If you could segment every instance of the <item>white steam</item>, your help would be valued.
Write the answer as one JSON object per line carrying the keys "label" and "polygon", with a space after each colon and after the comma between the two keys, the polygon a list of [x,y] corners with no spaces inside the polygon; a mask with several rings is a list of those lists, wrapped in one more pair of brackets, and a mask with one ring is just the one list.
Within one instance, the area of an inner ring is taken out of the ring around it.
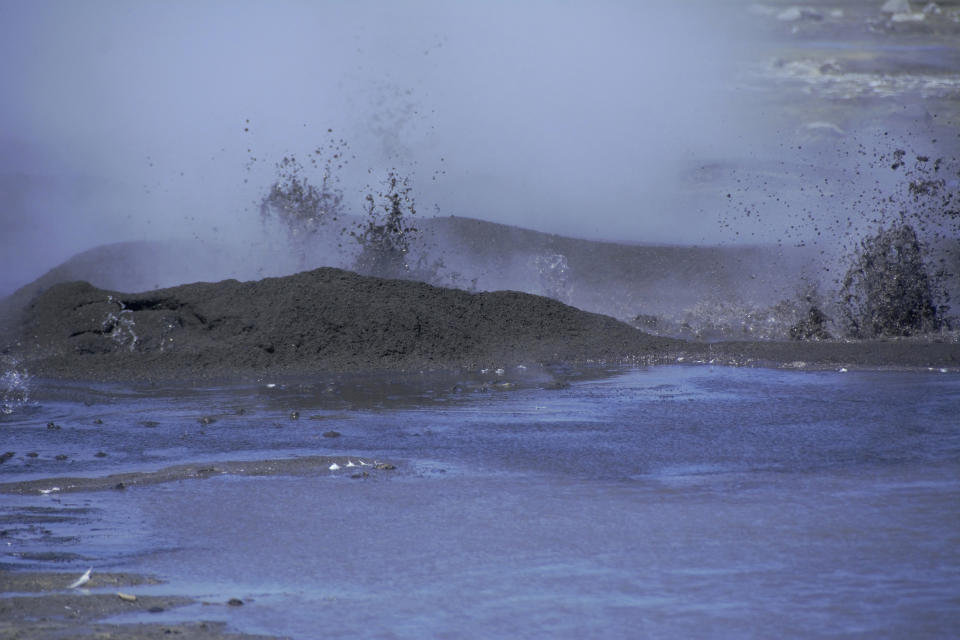
{"label": "white steam", "polygon": [[684,175],[704,157],[721,157],[729,147],[744,143],[755,121],[735,98],[736,78],[748,56],[737,28],[742,11],[708,2],[664,3],[379,3],[130,3],[99,2],[6,3],[0,10],[0,77],[8,97],[0,107],[2,126],[0,294],[22,284],[78,251],[101,243],[131,239],[194,237],[244,247],[260,242],[261,228],[253,203],[273,179],[272,164],[286,153],[304,154],[326,141],[328,128],[348,142],[355,158],[344,172],[344,194],[358,209],[365,187],[394,165],[413,176],[422,213],[479,217],[569,235],[633,241],[704,241],[714,229],[685,191]]}

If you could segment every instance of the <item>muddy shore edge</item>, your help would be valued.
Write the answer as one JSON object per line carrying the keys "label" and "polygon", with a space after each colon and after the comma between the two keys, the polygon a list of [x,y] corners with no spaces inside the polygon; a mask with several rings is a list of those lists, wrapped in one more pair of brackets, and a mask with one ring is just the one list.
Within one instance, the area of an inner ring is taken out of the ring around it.
{"label": "muddy shore edge", "polygon": [[[79,575],[56,572],[4,572],[0,573],[0,639],[54,640],[67,637],[76,639],[151,640],[174,637],[181,637],[199,640],[269,640],[274,637],[229,632],[227,623],[208,621],[122,624],[99,622],[112,616],[141,612],[154,614],[200,602],[187,597],[137,594],[138,587],[161,585],[161,581],[149,576],[128,573],[92,572],[88,581],[81,588],[69,589]],[[201,604],[226,608],[242,606],[242,602],[224,601]]]}
{"label": "muddy shore edge", "polygon": [[392,471],[398,467],[393,463],[353,456],[301,456],[280,459],[203,462],[169,466],[153,471],[142,471],[112,474],[104,476],[81,476],[75,477],[57,476],[12,482],[0,483],[0,494],[27,495],[40,495],[115,490],[124,490],[136,487],[186,480],[200,480],[220,476],[256,476],[297,475],[302,476],[339,471],[354,479],[368,478],[375,474]]}
{"label": "muddy shore edge", "polygon": [[[170,623],[115,623],[102,621],[117,615],[136,613],[156,613],[196,604],[228,610],[245,605],[243,600],[226,598],[203,601],[183,595],[157,595],[156,586],[164,584],[155,577],[128,573],[91,572],[88,581],[76,588],[71,588],[79,576],[75,573],[0,570],[0,639],[27,638],[42,640],[67,637],[83,639],[149,640],[174,636],[211,640],[267,640],[274,637],[231,632],[227,622],[200,619]],[[19,495],[62,494],[80,492],[127,490],[142,486],[187,480],[202,480],[225,475],[242,476],[308,475],[337,472],[361,481],[397,469],[393,463],[342,456],[301,456],[282,459],[203,462],[170,466],[158,470],[83,477],[50,477],[0,484],[0,494]],[[152,587],[147,594],[139,593],[138,587]]]}

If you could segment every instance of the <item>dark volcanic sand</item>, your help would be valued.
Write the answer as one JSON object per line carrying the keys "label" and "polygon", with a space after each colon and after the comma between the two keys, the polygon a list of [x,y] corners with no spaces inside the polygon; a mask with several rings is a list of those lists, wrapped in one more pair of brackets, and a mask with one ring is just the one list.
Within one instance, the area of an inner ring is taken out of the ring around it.
{"label": "dark volcanic sand", "polygon": [[285,277],[246,282],[199,283],[133,294],[102,290],[84,282],[60,283],[40,294],[24,309],[14,352],[33,375],[92,380],[256,379],[264,375],[289,376],[352,371],[411,371],[567,363],[641,363],[714,360],[719,363],[779,365],[800,362],[805,366],[863,365],[868,366],[951,367],[960,365],[960,343],[908,340],[865,342],[794,342],[692,343],[652,336],[609,317],[585,312],[545,297],[510,291],[473,293],[414,282],[371,278],[330,267]]}

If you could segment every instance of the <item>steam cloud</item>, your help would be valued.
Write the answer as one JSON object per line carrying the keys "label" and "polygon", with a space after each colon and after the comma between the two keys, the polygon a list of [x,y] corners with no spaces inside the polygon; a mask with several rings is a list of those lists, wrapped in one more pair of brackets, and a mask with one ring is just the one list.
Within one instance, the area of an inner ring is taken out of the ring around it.
{"label": "steam cloud", "polygon": [[365,184],[395,165],[413,176],[421,211],[477,217],[576,236],[634,241],[704,241],[716,227],[685,194],[684,176],[706,157],[719,157],[761,135],[734,90],[748,52],[736,30],[742,12],[710,3],[666,3],[653,7],[640,3],[283,3],[279,4],[51,2],[4,4],[0,11],[0,75],[7,98],[0,107],[3,134],[0,170],[3,197],[0,293],[6,293],[78,251],[104,242],[197,235],[242,244],[261,233],[251,205],[271,179],[272,163],[287,153],[305,153],[325,139],[328,128],[347,139],[357,159],[343,176],[345,196],[359,209]]}

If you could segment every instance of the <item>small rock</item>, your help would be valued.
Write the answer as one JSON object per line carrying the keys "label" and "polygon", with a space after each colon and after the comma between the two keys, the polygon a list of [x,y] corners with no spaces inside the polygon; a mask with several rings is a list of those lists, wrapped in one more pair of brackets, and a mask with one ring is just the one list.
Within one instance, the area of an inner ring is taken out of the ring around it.
{"label": "small rock", "polygon": [[375,467],[375,469],[382,470],[395,470],[396,466],[392,464],[388,463],[378,463]]}
{"label": "small rock", "polygon": [[2,454],[0,454],[0,464],[4,463],[15,455],[15,452],[9,451]]}
{"label": "small rock", "polygon": [[38,452],[32,451],[26,454],[27,457],[32,458],[36,458],[39,456]]}
{"label": "small rock", "polygon": [[64,461],[68,459],[68,456],[64,454],[59,454],[55,456],[55,459],[59,461]]}
{"label": "small rock", "polygon": [[102,451],[98,451],[95,455],[95,457],[102,458],[106,457],[109,455],[108,454]]}
{"label": "small rock", "polygon": [[121,491],[126,489],[126,485],[122,482],[117,483],[113,486],[114,490],[121,490]]}
{"label": "small rock", "polygon": [[47,430],[59,430],[62,428],[61,427],[53,422],[48,422],[46,426]]}
{"label": "small rock", "polygon": [[342,434],[339,432],[332,430],[331,431],[327,431],[323,433],[323,437],[330,438],[336,438],[341,436]]}
{"label": "small rock", "polygon": [[227,605],[232,606],[241,606],[245,603],[240,599],[234,598],[231,598],[231,599],[227,601]]}
{"label": "small rock", "polygon": [[93,420],[93,424],[98,425],[102,425],[103,423],[102,419],[98,419],[100,418]]}

